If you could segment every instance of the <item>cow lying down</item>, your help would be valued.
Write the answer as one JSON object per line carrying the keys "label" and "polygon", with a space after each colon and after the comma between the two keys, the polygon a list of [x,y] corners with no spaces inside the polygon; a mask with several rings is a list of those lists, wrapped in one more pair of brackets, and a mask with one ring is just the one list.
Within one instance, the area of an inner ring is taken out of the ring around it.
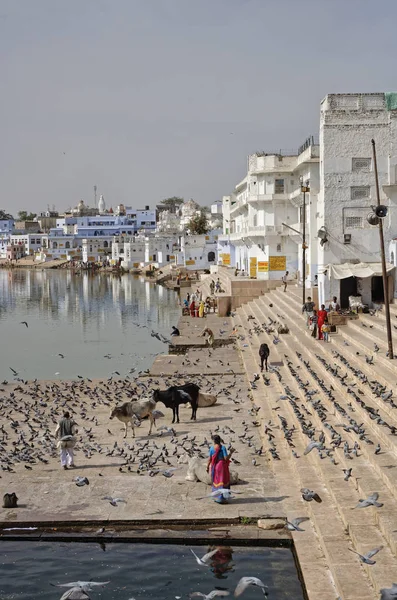
{"label": "cow lying down", "polygon": [[[194,457],[189,460],[187,474],[185,479],[189,481],[198,482],[196,481],[202,482],[206,484],[211,485],[211,478],[210,474],[206,470],[207,462],[197,457]],[[230,470],[230,483],[235,486],[239,481],[238,472]]]}

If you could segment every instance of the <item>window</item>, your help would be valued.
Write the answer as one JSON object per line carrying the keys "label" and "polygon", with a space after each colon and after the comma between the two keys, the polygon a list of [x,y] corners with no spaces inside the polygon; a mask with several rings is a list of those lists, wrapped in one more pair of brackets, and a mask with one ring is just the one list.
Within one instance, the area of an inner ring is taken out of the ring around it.
{"label": "window", "polygon": [[346,217],[345,220],[345,228],[363,228],[364,224],[363,217],[352,216],[350,217]]}
{"label": "window", "polygon": [[92,252],[92,245],[90,245],[90,247],[89,251]]}
{"label": "window", "polygon": [[104,248],[108,248],[108,242],[106,241],[105,240],[103,246],[104,244]]}
{"label": "window", "polygon": [[284,192],[284,179],[275,179],[275,194],[283,194]]}
{"label": "window", "polygon": [[70,243],[68,240],[65,244],[65,248],[70,248]]}
{"label": "window", "polygon": [[57,241],[56,243],[54,240],[52,247],[53,249],[57,249],[58,247]]}
{"label": "window", "polygon": [[281,243],[278,243],[276,247],[276,251],[279,252],[283,251],[282,250],[282,246]]}
{"label": "window", "polygon": [[42,243],[42,247],[45,248],[47,247],[47,243],[45,239],[43,239]]}
{"label": "window", "polygon": [[352,158],[352,171],[355,172],[369,172],[371,167],[371,159],[369,158]]}
{"label": "window", "polygon": [[370,196],[370,186],[352,186],[351,189],[351,199],[354,200],[358,199],[369,198]]}
{"label": "window", "polygon": [[253,217],[253,226],[256,227],[257,225],[257,215],[256,213]]}

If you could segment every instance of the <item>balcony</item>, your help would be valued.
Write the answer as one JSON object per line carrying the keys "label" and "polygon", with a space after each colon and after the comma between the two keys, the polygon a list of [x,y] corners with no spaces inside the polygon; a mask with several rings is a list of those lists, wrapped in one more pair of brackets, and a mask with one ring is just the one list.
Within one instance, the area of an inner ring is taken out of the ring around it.
{"label": "balcony", "polygon": [[250,194],[248,197],[248,202],[250,203],[269,202],[277,201],[278,200],[285,201],[289,199],[290,194],[283,192],[284,193],[266,194]]}
{"label": "balcony", "polygon": [[247,199],[239,199],[230,206],[230,214],[237,214],[247,209]]}

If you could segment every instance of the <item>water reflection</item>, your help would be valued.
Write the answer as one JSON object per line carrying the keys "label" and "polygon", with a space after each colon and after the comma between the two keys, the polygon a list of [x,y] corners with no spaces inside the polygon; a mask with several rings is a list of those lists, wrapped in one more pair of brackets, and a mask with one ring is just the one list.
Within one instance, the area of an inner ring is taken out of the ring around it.
{"label": "water reflection", "polygon": [[[54,378],[55,372],[62,370],[61,377],[76,377],[76,356],[80,358],[79,372],[85,370],[83,374],[92,377],[103,376],[95,361],[107,353],[121,357],[126,350],[130,355],[137,354],[136,366],[145,368],[151,364],[154,354],[166,350],[166,346],[150,336],[151,329],[169,336],[171,325],[176,323],[179,313],[175,293],[134,276],[126,275],[120,277],[104,273],[95,274],[85,273],[78,275],[66,270],[25,270],[17,269],[10,271],[0,270],[0,332],[8,344],[8,366],[0,365],[0,377],[10,378],[9,366],[23,362],[23,377]],[[56,364],[50,358],[54,351],[65,353],[65,360],[62,365]],[[23,319],[29,322],[29,328],[23,332],[19,324]],[[106,344],[106,348],[98,348],[97,344]],[[82,348],[82,344],[89,345],[89,350]]]}
{"label": "water reflection", "polygon": [[217,548],[217,552],[213,556],[211,559],[210,567],[212,571],[216,578],[221,579],[227,579],[227,573],[233,570],[234,565],[233,560],[233,548],[226,546],[220,546],[218,547],[211,548],[211,550]]}

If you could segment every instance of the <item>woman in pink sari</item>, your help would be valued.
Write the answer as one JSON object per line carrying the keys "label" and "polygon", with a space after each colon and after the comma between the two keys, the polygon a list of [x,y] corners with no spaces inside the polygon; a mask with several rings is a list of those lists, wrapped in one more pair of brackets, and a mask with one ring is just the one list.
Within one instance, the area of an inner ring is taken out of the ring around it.
{"label": "woman in pink sari", "polygon": [[[209,453],[209,458],[207,466],[207,471],[209,471],[211,475],[212,485],[212,491],[215,492],[222,489],[230,489],[230,475],[229,468],[230,458],[226,448],[222,443],[222,441],[219,435],[213,435],[213,446],[211,446]],[[222,504],[227,502],[226,498],[221,494],[214,496],[215,502]]]}
{"label": "woman in pink sari", "polygon": [[325,310],[325,306],[326,305],[322,304],[320,309],[317,314],[318,320],[317,324],[318,332],[318,339],[321,340],[323,339],[323,335],[321,329],[324,322],[328,315],[327,311]]}

